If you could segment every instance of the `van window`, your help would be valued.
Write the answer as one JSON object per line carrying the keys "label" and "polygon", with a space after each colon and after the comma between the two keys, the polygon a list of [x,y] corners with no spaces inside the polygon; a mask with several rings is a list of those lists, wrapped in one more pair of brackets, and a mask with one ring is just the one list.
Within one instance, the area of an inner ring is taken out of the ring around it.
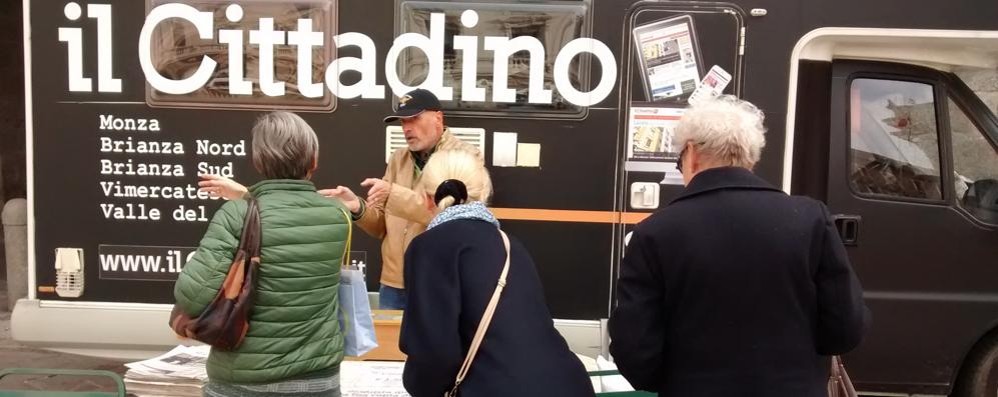
{"label": "van window", "polygon": [[933,85],[917,82],[860,78],[852,80],[850,103],[850,184],[856,193],[884,198],[896,198],[930,200],[942,200],[940,177],[940,153]]}
{"label": "van window", "polygon": [[[221,43],[217,31],[212,39],[201,39],[194,25],[175,18],[164,21],[153,30],[151,44],[151,56],[154,67],[164,77],[175,80],[185,78],[193,74],[201,64],[202,58],[206,56],[218,63],[207,83],[197,91],[181,95],[166,94],[149,87],[147,91],[147,102],[152,106],[210,108],[275,109],[330,112],[335,109],[336,99],[324,86],[320,97],[307,97],[299,91],[299,69],[296,46],[285,44],[273,45],[273,82],[283,82],[285,86],[284,94],[275,96],[265,94],[261,88],[260,51],[258,46],[250,43],[247,35],[243,36],[242,80],[251,83],[250,94],[231,94],[230,89],[230,72],[236,66],[229,64],[231,55],[227,44]],[[337,34],[336,14],[339,0],[263,0],[239,3],[244,16],[233,23],[225,15],[230,2],[183,0],[179,3],[190,5],[202,12],[213,12],[213,28],[247,32],[259,28],[259,18],[272,17],[274,30],[296,31],[299,19],[311,19],[313,31],[322,33],[327,45],[312,47],[311,83],[323,83],[326,68],[335,58],[335,46],[330,44],[331,38]],[[177,0],[150,0],[149,7],[178,2]]]}
{"label": "van window", "polygon": [[951,100],[949,104],[949,113],[952,142],[955,179],[955,191],[958,205],[966,209],[973,216],[986,223],[998,224],[998,152],[983,134],[971,121],[964,111]]}
{"label": "van window", "polygon": [[955,67],[953,73],[957,76],[976,94],[992,113],[998,115],[998,69],[966,66]]}
{"label": "van window", "polygon": [[[448,115],[521,116],[580,118],[586,113],[584,108],[566,101],[554,86],[554,63],[561,49],[572,40],[582,37],[591,37],[590,30],[589,1],[537,1],[526,3],[495,4],[479,2],[437,1],[401,1],[397,15],[397,34],[414,33],[430,36],[431,13],[444,13],[443,85],[453,89],[453,100],[441,102]],[[507,88],[515,90],[515,101],[510,103],[493,101],[494,70],[496,59],[494,51],[487,50],[479,38],[476,56],[477,87],[485,89],[485,101],[468,101],[462,92],[464,60],[468,54],[454,47],[454,36],[465,36],[532,37],[542,44],[544,52],[533,54],[527,51],[517,51],[504,60],[497,60],[507,64]],[[431,62],[422,50],[410,47],[402,51],[397,64],[399,78],[405,85],[416,86],[427,78]],[[568,77],[573,87],[585,92],[589,90],[589,70],[590,56],[584,52],[570,62]],[[542,63],[542,87],[553,91],[550,103],[528,103],[531,66],[535,62]],[[473,10],[478,16],[476,24],[467,28],[462,19],[465,10]]]}

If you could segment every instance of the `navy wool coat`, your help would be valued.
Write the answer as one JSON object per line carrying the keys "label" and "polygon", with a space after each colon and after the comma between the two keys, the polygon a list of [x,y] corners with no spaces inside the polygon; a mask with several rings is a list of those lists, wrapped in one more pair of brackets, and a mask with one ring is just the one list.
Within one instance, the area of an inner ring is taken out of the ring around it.
{"label": "navy wool coat", "polygon": [[[440,224],[415,238],[407,250],[404,261],[404,278],[408,301],[401,328],[400,349],[408,355],[403,374],[404,386],[413,397],[439,397],[452,387],[488,303],[496,287],[506,256],[501,237],[494,224],[480,220],[458,219]],[[491,323],[468,374],[460,389],[460,395],[477,397],[594,396],[593,388],[583,366],[554,326],[533,261],[523,246],[510,235],[511,258],[507,281]]]}
{"label": "navy wool coat", "polygon": [[617,303],[610,320],[611,352],[621,372],[635,387],[668,396],[699,397],[726,396],[825,397],[831,355],[845,353],[857,347],[869,321],[859,282],[850,265],[846,252],[823,203],[809,198],[789,196],[743,168],[728,167],[706,170],[696,176],[677,199],[636,226],[622,261],[617,291]]}

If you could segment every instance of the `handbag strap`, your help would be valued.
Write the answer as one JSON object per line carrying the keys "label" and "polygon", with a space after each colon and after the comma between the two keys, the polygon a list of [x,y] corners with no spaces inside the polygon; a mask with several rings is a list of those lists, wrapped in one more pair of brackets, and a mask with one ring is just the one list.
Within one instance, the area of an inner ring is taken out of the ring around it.
{"label": "handbag strap", "polygon": [[343,256],[341,262],[341,268],[348,268],[350,265],[350,254],[352,238],[352,216],[348,213],[346,209],[340,208],[340,210],[344,215],[346,220],[346,224],[348,229],[347,237],[344,251]]}
{"label": "handbag strap", "polygon": [[258,202],[253,196],[247,196],[247,211],[244,217],[244,222],[237,249],[234,253],[233,263],[222,282],[220,292],[227,299],[235,299],[240,293],[245,279],[251,270],[249,267],[254,263],[260,264],[261,248],[261,228]]}
{"label": "handbag strap", "polygon": [[840,356],[836,355],[831,357],[831,364],[830,379],[837,383],[836,387],[838,387],[842,397],[859,397]]}
{"label": "handbag strap", "polygon": [[[350,263],[350,254],[352,238],[352,218],[346,209],[340,208],[341,211],[345,217],[348,230],[344,252],[341,261],[341,269],[349,269]],[[342,324],[344,328],[342,331],[344,336],[345,336],[351,333],[352,322],[347,311],[343,310],[342,299],[340,297],[337,307],[342,318]],[[340,284],[342,285],[342,271]]]}
{"label": "handbag strap", "polygon": [[507,236],[502,230],[498,230],[502,238],[506,254],[506,259],[495,290],[483,315],[469,350],[462,366],[456,378],[455,384],[450,393],[451,396],[456,396],[456,391],[465,378],[476,355],[480,345],[489,326],[498,303],[501,294],[506,284],[506,278],[508,273],[510,260],[510,244]]}
{"label": "handbag strap", "polygon": [[251,196],[247,196],[247,210],[241,235],[239,245],[237,250],[243,250],[251,257],[259,257],[261,253],[261,229],[259,207],[257,199]]}
{"label": "handbag strap", "polygon": [[840,357],[836,355],[831,357],[830,376],[836,378],[840,378],[842,375],[842,366]]}

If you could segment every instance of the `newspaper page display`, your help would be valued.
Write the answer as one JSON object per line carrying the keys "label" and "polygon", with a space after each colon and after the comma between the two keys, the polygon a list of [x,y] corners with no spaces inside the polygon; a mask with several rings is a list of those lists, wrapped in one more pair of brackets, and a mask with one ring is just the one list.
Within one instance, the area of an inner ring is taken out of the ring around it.
{"label": "newspaper page display", "polygon": [[[154,396],[185,396],[198,397],[202,395],[202,387],[207,381],[206,365],[210,347],[206,345],[198,346],[178,346],[165,354],[146,360],[125,364],[128,369],[125,375],[125,384],[129,393],[139,397]],[[401,380],[405,362],[369,361],[343,361],[340,366],[340,387],[342,397],[408,397]]]}
{"label": "newspaper page display", "polygon": [[704,99],[713,98],[721,95],[733,77],[718,65],[714,65],[704,77],[698,87],[690,97],[688,102],[693,105]]}
{"label": "newspaper page display", "polygon": [[684,110],[680,108],[632,107],[630,111],[628,131],[628,140],[630,144],[628,148],[628,159],[642,161],[658,161],[675,160],[678,156],[678,150],[673,147],[673,140],[674,130]]}
{"label": "newspaper page display", "polygon": [[696,88],[700,78],[694,45],[690,28],[691,24],[685,23],[676,23],[672,19],[651,24],[637,31],[636,37],[645,70],[647,86],[651,101],[659,101],[678,96],[691,94]]}

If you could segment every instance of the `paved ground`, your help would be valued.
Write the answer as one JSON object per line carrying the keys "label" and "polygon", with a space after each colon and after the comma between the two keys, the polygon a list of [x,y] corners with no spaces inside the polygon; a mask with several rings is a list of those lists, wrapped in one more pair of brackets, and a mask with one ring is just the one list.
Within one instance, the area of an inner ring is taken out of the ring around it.
{"label": "paved ground", "polygon": [[[0,279],[0,369],[13,368],[81,369],[106,370],[123,375],[126,369],[121,361],[81,356],[28,348],[17,343],[10,338],[10,312],[6,311],[6,283]],[[113,383],[99,379],[66,376],[20,375],[0,379],[0,390],[83,391],[99,390],[113,391]]]}

